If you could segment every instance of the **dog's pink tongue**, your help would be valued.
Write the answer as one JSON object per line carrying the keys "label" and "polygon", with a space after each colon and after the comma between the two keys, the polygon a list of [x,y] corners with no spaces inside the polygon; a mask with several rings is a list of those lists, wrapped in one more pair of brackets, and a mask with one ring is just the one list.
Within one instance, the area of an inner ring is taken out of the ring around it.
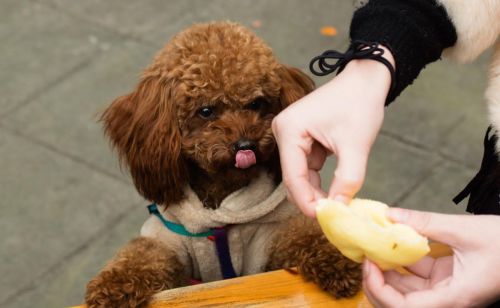
{"label": "dog's pink tongue", "polygon": [[256,158],[255,153],[251,150],[241,150],[237,152],[235,160],[236,160],[235,167],[243,169],[245,169],[255,164],[256,162]]}

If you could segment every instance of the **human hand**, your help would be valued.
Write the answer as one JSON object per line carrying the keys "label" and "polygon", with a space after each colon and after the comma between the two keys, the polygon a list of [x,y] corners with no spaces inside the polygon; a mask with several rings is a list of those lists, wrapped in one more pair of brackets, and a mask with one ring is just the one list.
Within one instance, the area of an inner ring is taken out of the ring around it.
{"label": "human hand", "polygon": [[[391,81],[390,73],[384,65],[372,60],[356,60],[350,62],[338,76],[326,84],[293,104],[283,111],[274,119],[272,127],[280,152],[284,183],[288,191],[288,198],[300,208],[307,216],[315,217],[314,209],[317,199],[326,197],[326,193],[321,188],[321,181],[319,173],[327,156],[333,153],[337,156],[337,167],[328,194],[331,198],[348,203],[361,187],[364,180],[369,152],[382,124],[384,113],[384,105]],[[394,66],[394,59],[387,49],[384,54]]]}
{"label": "human hand", "polygon": [[388,216],[394,221],[407,224],[415,228],[417,232],[434,240],[448,245],[453,249],[454,255],[435,259],[428,256],[406,269],[413,275],[404,275],[394,271],[389,271],[382,273],[378,267],[366,260],[363,269],[364,280],[363,284],[366,296],[377,307],[461,307],[484,306],[500,297],[500,277],[496,271],[500,266],[500,246],[498,242],[500,235],[500,217],[489,215],[470,216],[466,215],[449,215],[398,209],[391,209]]}

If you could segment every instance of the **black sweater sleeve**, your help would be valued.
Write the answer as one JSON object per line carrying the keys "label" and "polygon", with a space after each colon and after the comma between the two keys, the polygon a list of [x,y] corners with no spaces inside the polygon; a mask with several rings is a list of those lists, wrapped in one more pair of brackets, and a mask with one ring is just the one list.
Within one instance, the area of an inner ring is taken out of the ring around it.
{"label": "black sweater sleeve", "polygon": [[444,8],[437,4],[435,0],[370,0],[366,5],[358,9],[354,14],[350,28],[351,41],[361,40],[381,43],[392,51],[396,64],[396,73],[395,88],[389,93],[387,103],[391,102],[415,79],[426,64],[433,62],[440,58],[443,49],[454,45],[457,39],[456,31]]}

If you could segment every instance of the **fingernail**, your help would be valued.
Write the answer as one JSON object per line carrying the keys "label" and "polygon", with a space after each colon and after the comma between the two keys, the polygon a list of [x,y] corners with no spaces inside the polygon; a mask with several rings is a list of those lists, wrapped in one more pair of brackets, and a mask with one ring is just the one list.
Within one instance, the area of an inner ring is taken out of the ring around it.
{"label": "fingernail", "polygon": [[393,221],[398,222],[405,222],[408,220],[410,212],[409,211],[409,210],[398,208],[390,208],[387,212],[387,217]]}

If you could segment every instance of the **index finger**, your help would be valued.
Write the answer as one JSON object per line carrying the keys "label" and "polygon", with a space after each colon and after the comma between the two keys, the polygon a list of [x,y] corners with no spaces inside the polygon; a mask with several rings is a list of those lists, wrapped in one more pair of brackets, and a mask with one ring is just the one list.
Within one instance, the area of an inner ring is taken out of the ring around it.
{"label": "index finger", "polygon": [[305,149],[296,144],[281,144],[279,153],[281,162],[283,177],[283,181],[296,204],[304,214],[310,217],[315,217],[315,204],[317,196],[321,195],[311,184],[309,180],[309,173],[306,155],[307,148]]}

